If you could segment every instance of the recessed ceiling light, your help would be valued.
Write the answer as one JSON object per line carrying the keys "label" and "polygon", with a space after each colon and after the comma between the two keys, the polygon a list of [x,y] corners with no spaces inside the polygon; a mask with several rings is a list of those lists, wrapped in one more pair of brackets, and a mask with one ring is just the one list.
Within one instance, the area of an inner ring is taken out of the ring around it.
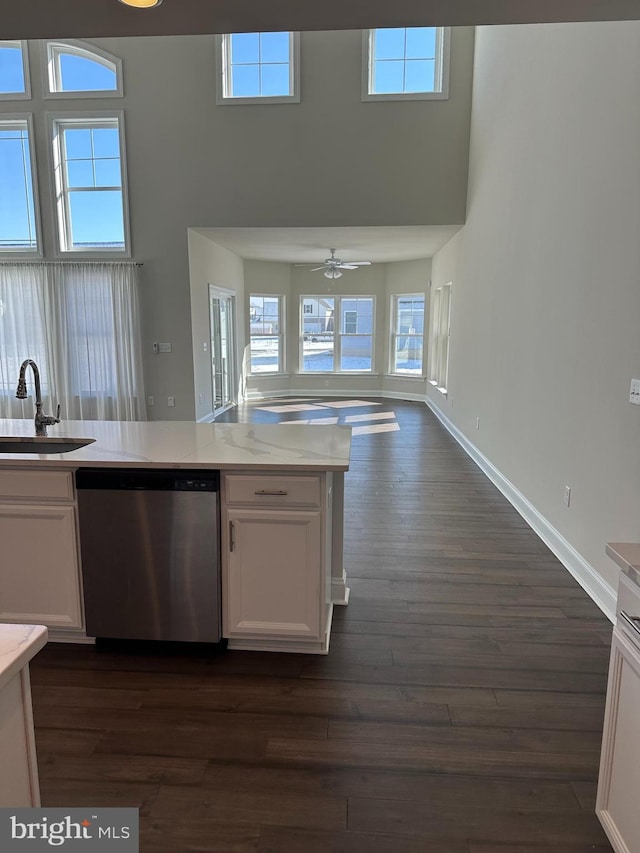
{"label": "recessed ceiling light", "polygon": [[151,8],[159,6],[162,2],[162,0],[120,0],[120,2],[126,5],[138,8]]}

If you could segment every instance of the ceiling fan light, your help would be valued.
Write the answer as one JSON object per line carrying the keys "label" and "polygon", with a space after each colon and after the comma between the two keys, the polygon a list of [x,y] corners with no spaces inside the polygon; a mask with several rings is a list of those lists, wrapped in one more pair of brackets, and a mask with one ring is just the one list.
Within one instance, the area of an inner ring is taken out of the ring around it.
{"label": "ceiling fan light", "polygon": [[118,0],[125,5],[137,8],[153,8],[162,4],[162,0]]}
{"label": "ceiling fan light", "polygon": [[330,269],[325,270],[323,274],[326,278],[331,279],[337,279],[341,277],[343,273],[339,270],[330,268]]}

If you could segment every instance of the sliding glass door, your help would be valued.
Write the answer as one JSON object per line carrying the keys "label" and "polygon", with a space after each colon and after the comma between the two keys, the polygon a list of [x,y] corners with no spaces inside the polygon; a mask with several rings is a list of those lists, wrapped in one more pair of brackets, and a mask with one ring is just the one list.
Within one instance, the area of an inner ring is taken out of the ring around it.
{"label": "sliding glass door", "polygon": [[220,289],[210,285],[209,290],[212,381],[213,412],[214,416],[235,403],[235,370],[234,349],[235,297]]}

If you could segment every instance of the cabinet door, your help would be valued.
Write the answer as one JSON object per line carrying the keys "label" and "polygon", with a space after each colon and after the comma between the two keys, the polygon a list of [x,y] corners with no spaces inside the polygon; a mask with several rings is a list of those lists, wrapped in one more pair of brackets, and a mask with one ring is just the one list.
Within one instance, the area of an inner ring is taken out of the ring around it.
{"label": "cabinet door", "polygon": [[0,621],[41,624],[54,628],[82,628],[75,518],[75,509],[71,506],[0,505],[0,539],[2,554],[0,565]]}
{"label": "cabinet door", "polygon": [[321,513],[300,511],[229,510],[226,514],[227,526],[226,582],[227,590],[225,613],[226,636],[261,636],[318,638],[320,634],[322,544],[321,539]]}
{"label": "cabinet door", "polygon": [[640,741],[638,734],[640,699],[640,653],[618,628],[614,628],[613,635],[601,760],[596,811],[616,853],[633,853],[640,850],[640,822],[638,815],[640,784]]}

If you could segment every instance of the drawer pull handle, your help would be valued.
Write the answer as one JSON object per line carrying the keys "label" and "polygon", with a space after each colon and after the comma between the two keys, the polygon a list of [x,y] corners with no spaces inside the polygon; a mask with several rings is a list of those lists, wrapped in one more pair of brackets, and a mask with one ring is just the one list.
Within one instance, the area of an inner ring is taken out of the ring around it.
{"label": "drawer pull handle", "polygon": [[632,617],[628,615],[625,611],[620,611],[620,615],[625,622],[640,636],[640,617]]}
{"label": "drawer pull handle", "polygon": [[258,496],[286,496],[289,492],[285,490],[262,490],[257,490],[253,493]]}
{"label": "drawer pull handle", "polygon": [[230,520],[229,525],[229,538],[230,552],[234,552],[235,541],[234,532],[234,522]]}

